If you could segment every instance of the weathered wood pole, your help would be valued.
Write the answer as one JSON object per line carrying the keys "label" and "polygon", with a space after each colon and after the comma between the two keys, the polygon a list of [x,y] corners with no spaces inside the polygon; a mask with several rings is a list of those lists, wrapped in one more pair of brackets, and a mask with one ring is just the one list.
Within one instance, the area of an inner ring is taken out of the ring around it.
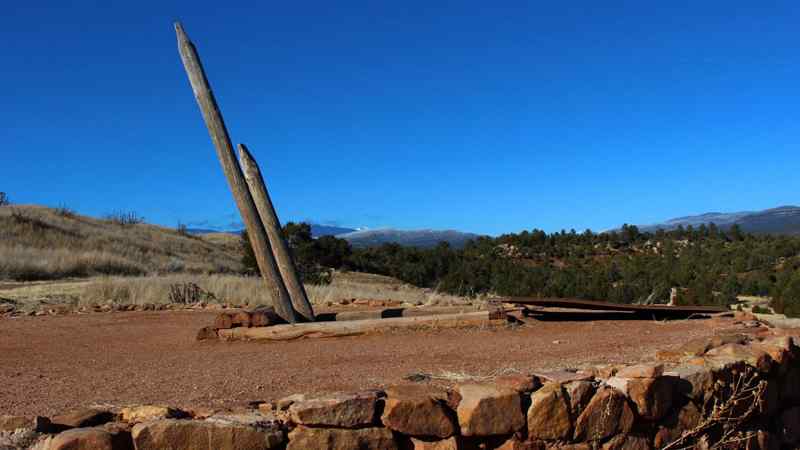
{"label": "weathered wood pole", "polygon": [[259,166],[244,144],[239,144],[238,148],[240,161],[246,181],[271,245],[279,270],[291,298],[292,303],[296,311],[308,321],[315,321],[314,312],[291,257],[288,245],[282,234],[281,225],[262,176]]}
{"label": "weathered wood pole", "polygon": [[243,220],[254,251],[258,266],[266,285],[277,314],[289,323],[295,323],[297,319],[288,293],[279,272],[263,226],[241,170],[234,154],[230,138],[195,47],[184,31],[180,23],[175,23],[179,52],[194,94],[216,149],[217,154]]}

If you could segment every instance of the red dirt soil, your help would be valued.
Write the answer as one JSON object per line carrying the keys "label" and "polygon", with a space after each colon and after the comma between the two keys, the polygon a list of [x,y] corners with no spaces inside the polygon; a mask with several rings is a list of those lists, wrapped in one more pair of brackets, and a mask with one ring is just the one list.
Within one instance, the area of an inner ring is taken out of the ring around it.
{"label": "red dirt soil", "polygon": [[194,337],[200,328],[212,323],[215,312],[135,312],[0,319],[0,414],[49,415],[92,404],[166,404],[176,406],[238,407],[255,400],[273,400],[295,393],[315,393],[376,387],[403,382],[403,377],[412,373],[464,372],[475,375],[487,375],[501,369],[528,371],[586,367],[599,364],[631,362],[652,359],[656,350],[673,348],[689,339],[713,334],[717,327],[731,323],[724,319],[663,322],[631,320],[619,321],[610,320],[549,322],[529,320],[525,326],[494,329],[448,329],[432,331],[402,331],[354,337],[276,342],[197,342]]}

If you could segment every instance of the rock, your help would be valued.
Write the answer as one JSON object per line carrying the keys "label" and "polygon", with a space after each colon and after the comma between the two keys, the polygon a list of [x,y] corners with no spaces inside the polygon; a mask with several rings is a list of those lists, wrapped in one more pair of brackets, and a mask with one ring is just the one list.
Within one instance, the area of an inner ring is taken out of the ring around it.
{"label": "rock", "polygon": [[290,433],[287,450],[309,450],[314,449],[325,450],[360,450],[364,449],[377,450],[395,450],[399,448],[391,431],[385,428],[336,429],[332,428],[311,428],[303,426],[299,426]]}
{"label": "rock", "polygon": [[773,363],[772,359],[767,353],[746,345],[733,343],[726,344],[708,351],[706,354],[707,359],[717,358],[720,360],[732,359],[742,361],[750,365],[755,367],[760,371],[765,373],[770,371]]}
{"label": "rock", "polygon": [[547,447],[544,442],[540,441],[524,441],[520,439],[516,436],[513,436],[507,440],[499,446],[494,449],[497,450],[546,450]]}
{"label": "rock", "polygon": [[656,378],[662,376],[664,371],[664,367],[663,364],[640,364],[631,366],[620,369],[615,376],[622,378]]}
{"label": "rock", "polygon": [[126,432],[113,433],[101,428],[97,427],[95,428],[74,428],[55,435],[49,444],[48,450],[133,450],[133,445],[130,433]]}
{"label": "rock", "polygon": [[452,412],[446,409],[447,393],[443,390],[417,385],[392,387],[386,390],[387,397],[385,401],[384,411],[381,420],[385,426],[395,431],[412,436],[425,436],[443,438],[449,437],[456,433],[457,429]]}
{"label": "rock", "polygon": [[679,411],[675,411],[662,421],[660,426],[655,436],[654,444],[656,448],[660,448],[674,441],[680,437],[684,431],[695,428],[700,422],[702,418],[701,412],[693,402],[689,400]]}
{"label": "rock", "polygon": [[602,446],[602,450],[647,450],[651,449],[649,441],[646,437],[630,435],[618,435],[607,442]]}
{"label": "rock", "polygon": [[589,381],[594,379],[594,374],[580,371],[562,370],[545,372],[533,374],[544,382],[566,383],[574,381]]}
{"label": "rock", "polygon": [[795,407],[785,411],[781,414],[779,424],[780,426],[779,431],[784,444],[792,445],[800,443],[800,407]]}
{"label": "rock", "polygon": [[54,425],[72,428],[76,428],[91,427],[114,421],[117,416],[109,410],[97,408],[82,408],[52,417],[51,421]]}
{"label": "rock", "polygon": [[227,423],[203,420],[162,419],[138,424],[133,427],[132,434],[136,450],[166,449],[179,450],[257,450],[282,448],[285,438],[283,431],[276,428],[265,428],[233,423]]}
{"label": "rock", "polygon": [[568,437],[572,429],[572,425],[570,417],[570,406],[561,385],[557,383],[549,383],[531,395],[531,405],[528,411],[527,417],[528,435],[530,439],[553,440],[562,440]]}
{"label": "rock", "polygon": [[350,428],[370,425],[376,423],[378,391],[365,391],[356,393],[335,393],[322,397],[295,402],[289,408],[289,412],[293,421],[299,424],[313,426],[329,426]]}
{"label": "rock", "polygon": [[166,406],[144,405],[136,406],[123,408],[121,412],[121,417],[122,421],[130,423],[136,423],[158,419],[177,418],[185,417],[187,414],[178,409]]}
{"label": "rock", "polygon": [[595,383],[590,381],[573,381],[563,385],[568,401],[569,401],[572,417],[577,417],[580,413],[588,404],[595,392]]}
{"label": "rock", "polygon": [[800,379],[800,368],[794,367],[788,370],[787,375],[783,379],[781,390],[781,397],[785,399],[786,401],[795,403],[800,402],[800,383],[796,382]]}
{"label": "rock", "polygon": [[596,392],[592,399],[576,421],[574,436],[576,440],[593,441],[605,439],[619,433],[628,433],[633,425],[634,416],[625,396],[618,390],[608,387],[603,387]]}
{"label": "rock", "polygon": [[530,393],[540,388],[542,384],[538,377],[531,375],[521,375],[516,374],[512,375],[506,375],[497,377],[494,381],[494,384],[501,387],[506,387],[521,393]]}
{"label": "rock", "polygon": [[288,410],[291,405],[297,402],[305,401],[307,398],[305,394],[294,394],[280,399],[275,402],[275,407],[279,410]]}
{"label": "rock", "polygon": [[675,379],[671,377],[645,378],[622,378],[618,376],[608,380],[607,384],[619,390],[628,396],[633,402],[639,415],[646,420],[655,421],[660,419],[666,415],[672,405],[675,383]]}
{"label": "rock", "polygon": [[215,328],[207,326],[200,329],[196,336],[196,340],[200,341],[209,340],[217,340],[219,337]]}
{"label": "rock", "polygon": [[45,417],[35,416],[22,416],[0,415],[0,431],[5,431],[10,432],[20,429],[31,430],[37,432],[49,432],[51,428],[51,421]]}
{"label": "rock", "polygon": [[461,429],[461,434],[465,436],[484,436],[513,433],[525,426],[525,418],[522,411],[520,395],[512,389],[489,385],[473,384],[463,384],[456,387],[461,399],[458,405],[457,412],[458,419]]}
{"label": "rock", "polygon": [[415,438],[411,438],[412,450],[459,450],[458,442],[456,437],[451,437],[447,439],[435,441],[425,441]]}
{"label": "rock", "polygon": [[711,390],[714,382],[713,372],[706,367],[686,364],[675,367],[664,373],[668,376],[677,378],[676,384],[676,388],[679,393],[685,396],[699,401],[703,401]]}

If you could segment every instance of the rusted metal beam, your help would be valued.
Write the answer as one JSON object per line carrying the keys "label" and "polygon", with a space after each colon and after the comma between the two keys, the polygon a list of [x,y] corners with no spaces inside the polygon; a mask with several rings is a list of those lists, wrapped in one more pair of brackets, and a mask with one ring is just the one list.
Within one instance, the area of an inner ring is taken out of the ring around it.
{"label": "rusted metal beam", "polygon": [[644,305],[622,304],[600,301],[577,299],[564,299],[544,298],[522,297],[506,297],[497,299],[502,302],[523,305],[602,311],[632,312],[645,314],[651,313],[663,316],[686,316],[694,314],[714,314],[727,312],[730,310],[723,307],[707,306],[679,306],[657,305]]}

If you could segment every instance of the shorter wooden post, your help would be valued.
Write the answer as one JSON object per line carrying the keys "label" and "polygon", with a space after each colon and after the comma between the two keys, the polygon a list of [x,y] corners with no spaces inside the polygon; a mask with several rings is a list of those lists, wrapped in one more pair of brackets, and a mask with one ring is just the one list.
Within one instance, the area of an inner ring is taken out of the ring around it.
{"label": "shorter wooden post", "polygon": [[313,310],[291,257],[288,245],[282,234],[281,225],[269,195],[259,167],[257,163],[244,144],[239,144],[238,148],[241,166],[243,170],[245,179],[265,230],[282,278],[285,284],[295,310],[308,321],[315,321]]}

